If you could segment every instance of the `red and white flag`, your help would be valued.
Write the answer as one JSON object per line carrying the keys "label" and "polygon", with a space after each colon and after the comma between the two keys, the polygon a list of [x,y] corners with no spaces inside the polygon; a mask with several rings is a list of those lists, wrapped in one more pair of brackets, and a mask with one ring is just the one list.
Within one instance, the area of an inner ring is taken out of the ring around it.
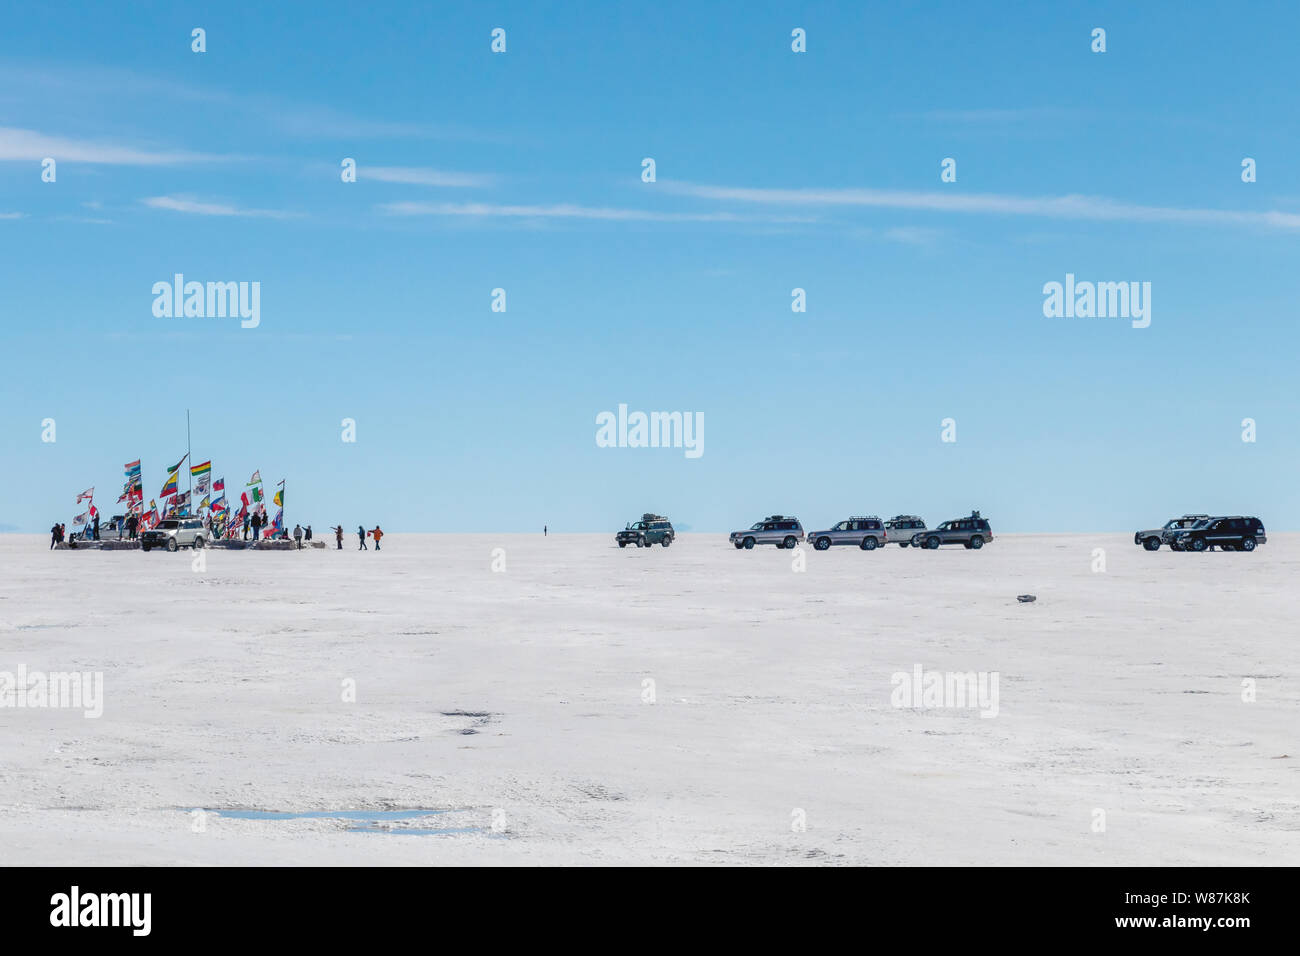
{"label": "red and white flag", "polygon": [[92,487],[77,495],[76,502],[79,505],[84,499],[93,499],[94,488]]}

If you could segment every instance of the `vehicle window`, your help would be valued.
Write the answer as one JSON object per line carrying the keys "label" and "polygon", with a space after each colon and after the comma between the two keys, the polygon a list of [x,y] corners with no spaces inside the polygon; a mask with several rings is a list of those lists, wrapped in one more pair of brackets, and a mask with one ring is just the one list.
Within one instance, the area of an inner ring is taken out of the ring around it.
{"label": "vehicle window", "polygon": [[179,527],[179,523],[174,520],[163,520],[158,526],[160,530],[174,530]]}
{"label": "vehicle window", "polygon": [[842,521],[833,526],[831,530],[836,531],[842,531],[849,530],[849,522],[845,521]]}
{"label": "vehicle window", "polygon": [[751,526],[750,530],[761,530],[765,527],[763,522],[758,522]]}

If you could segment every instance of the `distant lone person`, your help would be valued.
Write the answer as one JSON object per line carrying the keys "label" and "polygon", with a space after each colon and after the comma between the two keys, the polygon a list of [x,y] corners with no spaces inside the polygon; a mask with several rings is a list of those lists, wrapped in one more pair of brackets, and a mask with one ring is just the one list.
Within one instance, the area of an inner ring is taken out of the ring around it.
{"label": "distant lone person", "polygon": [[51,533],[51,540],[50,549],[54,549],[57,543],[59,543],[61,535],[61,530],[60,525],[56,523],[56,524],[52,526]]}
{"label": "distant lone person", "polygon": [[380,550],[380,541],[384,534],[377,524],[376,527],[371,533],[376,545],[375,549],[376,551]]}
{"label": "distant lone person", "polygon": [[337,525],[333,529],[335,533],[337,549],[342,550],[343,532],[341,525]]}
{"label": "distant lone person", "polygon": [[363,526],[359,525],[358,529],[359,543],[359,550],[368,550],[366,543],[366,532]]}
{"label": "distant lone person", "polygon": [[293,536],[298,550],[302,549],[303,530],[301,526],[296,524],[293,532]]}
{"label": "distant lone person", "polygon": [[128,517],[126,522],[128,533],[128,540],[137,540],[138,518],[134,513]]}
{"label": "distant lone person", "polygon": [[547,525],[544,524],[544,536],[548,536],[548,529]]}

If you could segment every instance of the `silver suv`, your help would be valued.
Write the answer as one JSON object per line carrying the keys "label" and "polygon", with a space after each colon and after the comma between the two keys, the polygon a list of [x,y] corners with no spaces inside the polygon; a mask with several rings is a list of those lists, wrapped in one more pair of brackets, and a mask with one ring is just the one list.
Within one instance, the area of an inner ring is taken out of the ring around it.
{"label": "silver suv", "polygon": [[864,550],[874,550],[887,542],[887,533],[883,522],[876,516],[855,516],[838,523],[829,529],[812,533],[808,537],[816,550],[827,550],[833,545],[855,545]]}
{"label": "silver suv", "polygon": [[779,515],[772,515],[754,524],[751,528],[741,531],[732,532],[728,538],[737,550],[742,548],[751,549],[757,544],[772,544],[779,548],[794,548],[805,536],[800,522],[795,518]]}
{"label": "silver suv", "polygon": [[163,519],[156,527],[144,532],[141,536],[141,549],[146,552],[155,547],[164,547],[169,551],[175,551],[182,547],[203,548],[207,542],[207,533],[200,518],[194,517]]}
{"label": "silver suv", "polygon": [[885,529],[888,539],[903,548],[908,547],[911,543],[911,539],[916,535],[926,530],[925,520],[916,515],[899,515],[885,521]]}
{"label": "silver suv", "polygon": [[982,517],[978,511],[973,511],[969,517],[943,522],[936,528],[915,534],[910,541],[913,546],[937,550],[941,545],[961,544],[968,549],[979,549],[994,538],[988,521]]}

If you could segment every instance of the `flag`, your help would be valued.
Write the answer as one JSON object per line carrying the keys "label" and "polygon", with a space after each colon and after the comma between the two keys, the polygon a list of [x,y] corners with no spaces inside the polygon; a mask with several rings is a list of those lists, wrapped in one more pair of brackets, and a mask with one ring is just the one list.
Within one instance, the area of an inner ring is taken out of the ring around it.
{"label": "flag", "polygon": [[202,495],[207,495],[210,490],[210,478],[206,475],[198,479],[195,485],[195,493]]}
{"label": "flag", "polygon": [[117,503],[121,503],[127,500],[128,496],[128,491],[124,491],[118,499],[117,498]]}
{"label": "flag", "polygon": [[253,474],[249,481],[247,482],[247,486],[253,486],[261,483],[260,470],[256,470]]}
{"label": "flag", "polygon": [[277,531],[283,530],[282,509],[279,509],[272,523],[272,528]]}
{"label": "flag", "polygon": [[158,497],[167,497],[176,494],[178,487],[178,469],[172,469]]}
{"label": "flag", "polygon": [[260,486],[253,488],[252,495],[252,500],[255,502],[262,502],[264,497],[263,495],[262,488]]}
{"label": "flag", "polygon": [[89,513],[92,518],[98,515],[98,512],[96,508],[92,503],[89,508]]}
{"label": "flag", "polygon": [[79,515],[74,518],[74,525],[79,524],[87,524],[89,517],[87,513],[82,513],[84,514]]}
{"label": "flag", "polygon": [[282,508],[284,503],[283,498],[283,489],[281,489],[276,491],[273,497],[273,503]]}
{"label": "flag", "polygon": [[166,469],[170,472],[177,472],[188,457],[188,451],[186,456],[185,456],[179,461],[168,469]]}
{"label": "flag", "polygon": [[76,502],[78,505],[85,499],[93,499],[94,488],[92,487],[77,495]]}
{"label": "flag", "polygon": [[226,512],[228,509],[226,498],[223,494],[211,502],[210,510],[216,513]]}
{"label": "flag", "polygon": [[224,478],[219,478],[215,480],[213,487],[213,491],[219,493],[224,491]]}
{"label": "flag", "polygon": [[191,466],[191,476],[195,478],[202,476],[210,476],[211,468],[211,460]]}
{"label": "flag", "polygon": [[250,504],[250,500],[247,492],[242,492],[240,496],[242,506],[245,511]]}
{"label": "flag", "polygon": [[124,471],[127,478],[139,475],[141,470],[141,464],[140,460],[136,460],[136,461],[124,464]]}
{"label": "flag", "polygon": [[206,495],[201,501],[198,506],[199,509],[210,508],[210,503],[209,499]]}

